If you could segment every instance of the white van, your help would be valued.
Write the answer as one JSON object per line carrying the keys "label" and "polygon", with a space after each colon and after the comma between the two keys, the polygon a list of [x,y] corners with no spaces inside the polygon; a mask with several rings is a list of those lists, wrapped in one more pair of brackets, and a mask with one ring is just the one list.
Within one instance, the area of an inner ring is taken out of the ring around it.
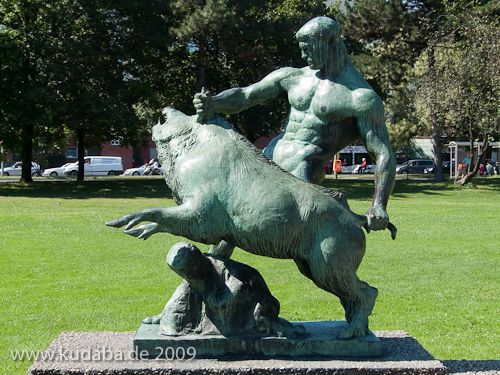
{"label": "white van", "polygon": [[[118,175],[123,173],[122,157],[95,156],[84,157],[84,176],[114,175]],[[77,176],[78,172],[78,163],[74,163],[64,168],[64,175],[69,176]]]}

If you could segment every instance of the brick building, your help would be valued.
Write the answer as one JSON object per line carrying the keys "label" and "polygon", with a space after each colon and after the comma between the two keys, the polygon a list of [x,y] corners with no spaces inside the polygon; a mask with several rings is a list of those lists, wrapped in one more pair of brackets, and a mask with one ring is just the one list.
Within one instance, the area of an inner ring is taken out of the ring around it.
{"label": "brick building", "polygon": [[[118,141],[113,141],[103,144],[101,149],[87,149],[85,156],[113,156],[122,158],[124,170],[142,165],[148,162],[152,158],[157,157],[156,144],[150,139],[146,148],[141,146],[131,147],[121,147]],[[65,158],[65,162],[76,162],[78,155],[76,142],[71,141],[66,151]]]}

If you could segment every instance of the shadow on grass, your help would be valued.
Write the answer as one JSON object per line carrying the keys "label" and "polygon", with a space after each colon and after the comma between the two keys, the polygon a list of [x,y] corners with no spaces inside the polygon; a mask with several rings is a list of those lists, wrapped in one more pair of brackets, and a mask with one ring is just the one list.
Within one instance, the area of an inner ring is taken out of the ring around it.
{"label": "shadow on grass", "polygon": [[145,179],[141,178],[133,179],[120,179],[99,179],[80,182],[65,180],[36,181],[32,183],[28,184],[13,182],[0,183],[0,196],[5,196],[43,198],[76,199],[101,198],[163,198],[172,199],[172,193],[163,179],[152,178]]}
{"label": "shadow on grass", "polygon": [[[0,196],[33,197],[68,199],[106,198],[172,198],[172,193],[162,178],[144,178],[128,179],[116,178],[114,179],[103,179],[89,180],[79,183],[75,181],[62,180],[37,181],[30,184],[25,184],[14,182],[6,182],[0,183]],[[435,195],[441,193],[445,190],[462,189],[464,188],[454,186],[452,181],[438,183],[428,180],[408,180],[397,180],[392,195],[400,197],[410,194],[418,194]],[[349,200],[353,199],[362,200],[373,200],[374,184],[372,180],[341,179],[337,180],[328,179],[322,184],[325,187],[343,192]],[[500,191],[500,178],[480,178],[474,180],[468,188],[496,191]]]}
{"label": "shadow on grass", "polygon": [[[445,190],[476,189],[496,191],[500,190],[500,178],[478,178],[466,187],[458,187],[454,186],[453,181],[447,181],[439,183],[427,179],[423,180],[401,179],[397,179],[391,196],[402,197],[408,195],[417,194],[436,195],[440,194]],[[338,180],[328,179],[324,181],[323,186],[332,189],[343,192],[349,200],[352,199],[369,200],[373,199],[374,191],[374,184],[373,180],[366,180],[340,179]]]}

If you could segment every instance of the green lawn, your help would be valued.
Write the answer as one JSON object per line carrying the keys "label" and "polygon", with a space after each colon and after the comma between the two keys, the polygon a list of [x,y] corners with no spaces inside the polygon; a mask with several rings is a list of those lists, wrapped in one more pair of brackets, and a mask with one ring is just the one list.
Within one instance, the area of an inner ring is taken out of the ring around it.
{"label": "green lawn", "polygon": [[[180,280],[165,264],[166,253],[180,238],[160,233],[144,242],[123,234],[121,230],[105,227],[104,222],[147,207],[175,205],[162,179],[112,180],[88,181],[80,185],[70,181],[39,182],[32,185],[0,182],[0,273],[0,322],[2,331],[0,345],[0,374],[25,375],[31,361],[12,361],[11,350],[44,350],[62,331],[121,331],[136,330],[142,318],[159,313]],[[391,241],[389,231],[370,233],[367,237],[367,253],[359,271],[360,278],[379,288],[379,296],[371,320],[371,330],[406,330],[438,359],[500,359],[500,353],[500,245],[500,178],[477,178],[473,189],[454,188],[451,183],[436,184],[428,181],[398,180],[389,204],[390,219],[399,229],[397,241]],[[293,262],[253,256],[238,250],[233,257],[260,270],[273,293],[281,301],[282,317],[291,320],[315,320],[342,319],[342,310],[336,298],[318,289],[298,272]],[[354,211],[361,213],[369,208],[373,194],[372,180],[326,180],[325,185],[345,192]]]}

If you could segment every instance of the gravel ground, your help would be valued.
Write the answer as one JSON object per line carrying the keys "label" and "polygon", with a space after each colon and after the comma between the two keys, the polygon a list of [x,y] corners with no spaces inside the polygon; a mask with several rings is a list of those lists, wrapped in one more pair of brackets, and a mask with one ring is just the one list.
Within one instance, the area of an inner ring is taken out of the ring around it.
{"label": "gravel ground", "polygon": [[462,375],[500,375],[500,360],[469,361],[467,360],[449,360],[441,362],[447,367],[447,374]]}

